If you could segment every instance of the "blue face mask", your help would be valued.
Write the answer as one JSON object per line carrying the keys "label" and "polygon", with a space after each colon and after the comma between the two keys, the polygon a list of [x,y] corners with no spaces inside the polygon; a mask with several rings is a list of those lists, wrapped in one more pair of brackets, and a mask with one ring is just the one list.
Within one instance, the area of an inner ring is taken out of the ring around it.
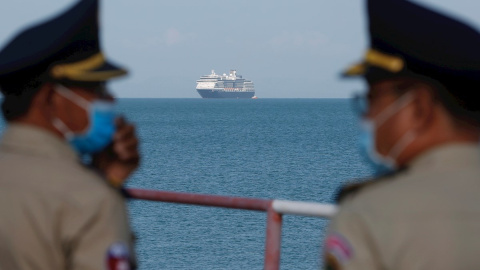
{"label": "blue face mask", "polygon": [[405,149],[415,139],[416,135],[413,131],[408,131],[396,142],[387,155],[381,155],[376,148],[376,131],[379,127],[413,100],[413,95],[409,92],[402,96],[383,111],[377,115],[376,119],[370,119],[364,118],[361,122],[361,131],[359,139],[360,147],[360,153],[373,169],[377,176],[395,171],[398,167],[396,160],[398,157]]}
{"label": "blue face mask", "polygon": [[114,108],[114,103],[101,100],[95,100],[91,102],[76,94],[72,91],[60,85],[55,90],[61,95],[86,110],[89,115],[89,126],[82,133],[74,133],[66,126],[64,122],[57,118],[53,118],[53,125],[61,132],[71,145],[80,155],[93,154],[102,150],[112,142],[115,131],[115,120],[116,116]]}
{"label": "blue face mask", "polygon": [[390,158],[384,157],[377,152],[375,144],[376,139],[375,136],[376,130],[374,122],[370,120],[363,119],[361,123],[361,130],[359,139],[360,147],[360,152],[361,156],[365,159],[372,168],[377,176],[380,175],[390,173],[396,169],[396,165],[394,161]]}

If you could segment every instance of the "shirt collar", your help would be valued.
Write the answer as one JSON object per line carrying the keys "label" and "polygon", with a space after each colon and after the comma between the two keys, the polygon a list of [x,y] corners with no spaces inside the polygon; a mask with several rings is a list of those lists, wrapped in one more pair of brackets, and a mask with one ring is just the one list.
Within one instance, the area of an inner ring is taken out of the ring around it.
{"label": "shirt collar", "polygon": [[15,123],[8,125],[2,137],[0,144],[2,151],[7,151],[30,155],[34,155],[51,158],[57,158],[75,160],[79,160],[79,157],[68,143],[68,142],[45,129],[31,125]]}
{"label": "shirt collar", "polygon": [[476,166],[477,168],[480,164],[480,145],[477,143],[451,143],[438,146],[426,151],[412,161],[408,167],[410,171],[429,170],[447,170],[451,168],[458,168]]}

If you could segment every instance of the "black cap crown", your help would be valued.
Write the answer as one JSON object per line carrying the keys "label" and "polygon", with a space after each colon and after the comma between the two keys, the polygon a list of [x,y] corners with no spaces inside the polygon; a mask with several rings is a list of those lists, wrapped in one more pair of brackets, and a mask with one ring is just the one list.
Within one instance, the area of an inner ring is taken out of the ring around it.
{"label": "black cap crown", "polygon": [[0,81],[15,77],[44,75],[54,80],[63,80],[83,82],[100,82],[108,79],[126,74],[125,70],[107,62],[101,50],[99,43],[98,14],[98,0],[82,0],[63,13],[51,19],[22,31],[9,42],[0,52]]}
{"label": "black cap crown", "polygon": [[352,66],[344,72],[345,76],[363,76],[371,82],[390,77],[420,75],[430,78],[448,86],[457,82],[468,83],[474,87],[480,88],[480,34],[469,26],[459,21],[405,0],[368,0],[368,6],[370,41],[370,48],[361,62]]}

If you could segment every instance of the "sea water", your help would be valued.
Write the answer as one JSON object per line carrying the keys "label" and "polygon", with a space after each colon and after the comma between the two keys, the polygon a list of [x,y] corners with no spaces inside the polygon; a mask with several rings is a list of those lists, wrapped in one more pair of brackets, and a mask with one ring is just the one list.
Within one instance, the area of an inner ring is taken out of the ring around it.
{"label": "sea water", "polygon": [[[140,141],[141,165],[128,182],[128,187],[184,192],[256,198],[332,203],[334,194],[342,184],[367,175],[371,173],[359,156],[357,149],[358,128],[356,115],[352,112],[349,99],[264,99],[250,100],[194,99],[118,99],[118,109],[128,120],[135,123]],[[266,214],[261,212],[132,200],[128,202],[132,228],[136,236],[136,251],[140,269],[263,269],[266,222]],[[322,243],[329,220],[320,218],[285,215],[283,219],[281,257],[281,269],[320,269],[322,262]]]}

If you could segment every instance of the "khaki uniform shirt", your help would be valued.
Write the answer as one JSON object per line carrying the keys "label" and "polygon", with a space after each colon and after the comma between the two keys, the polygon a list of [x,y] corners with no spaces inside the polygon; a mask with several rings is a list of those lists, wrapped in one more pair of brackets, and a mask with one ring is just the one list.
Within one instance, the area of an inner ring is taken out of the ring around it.
{"label": "khaki uniform shirt", "polygon": [[124,200],[118,191],[108,186],[105,180],[92,170],[82,165],[76,154],[68,144],[47,131],[32,126],[13,124],[7,128],[0,143],[0,270],[37,270],[78,269],[87,270],[108,269],[107,265],[126,257],[133,258],[132,241]]}
{"label": "khaki uniform shirt", "polygon": [[408,269],[412,270],[429,269],[480,269],[480,150],[477,144],[452,144],[438,147],[423,154],[415,160],[408,169],[364,187],[356,193],[347,195],[340,205],[340,210],[330,225],[325,244],[327,269]]}

